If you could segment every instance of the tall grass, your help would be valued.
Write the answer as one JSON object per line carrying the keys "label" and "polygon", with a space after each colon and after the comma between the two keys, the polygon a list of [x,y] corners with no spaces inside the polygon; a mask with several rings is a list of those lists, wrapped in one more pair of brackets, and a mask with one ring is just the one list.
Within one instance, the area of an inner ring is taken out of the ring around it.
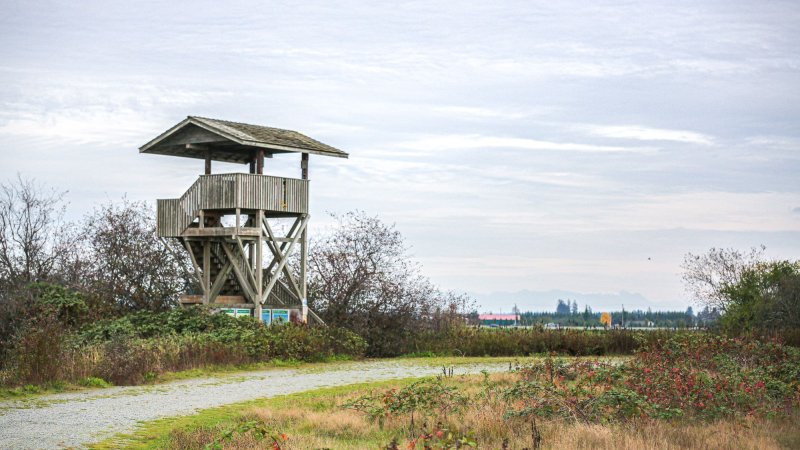
{"label": "tall grass", "polygon": [[[170,313],[150,316],[145,320],[125,318],[94,325],[79,332],[70,332],[55,321],[43,320],[18,339],[9,360],[0,374],[0,383],[7,386],[61,382],[78,382],[89,377],[100,378],[118,385],[134,385],[149,381],[164,373],[200,368],[215,365],[236,365],[277,360],[319,361],[336,356],[361,357],[367,345],[363,340],[349,331],[336,328],[312,328],[291,324],[269,327],[251,320],[230,318],[206,317],[201,313]],[[153,330],[153,323],[160,323],[160,328]]]}
{"label": "tall grass", "polygon": [[447,329],[437,332],[421,333],[415,341],[409,353],[423,353],[428,352],[445,355],[468,356],[522,356],[534,354],[553,353],[576,356],[591,356],[631,354],[641,346],[673,335],[677,332],[664,330],[652,331],[563,329],[555,330],[539,328],[479,328],[462,326]]}

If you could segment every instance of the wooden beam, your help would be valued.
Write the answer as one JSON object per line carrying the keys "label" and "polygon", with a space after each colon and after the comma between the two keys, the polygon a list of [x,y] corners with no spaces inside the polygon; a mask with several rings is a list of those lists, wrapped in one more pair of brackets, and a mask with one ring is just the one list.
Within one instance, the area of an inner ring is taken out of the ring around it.
{"label": "wooden beam", "polygon": [[254,273],[253,267],[250,260],[247,255],[245,251],[244,246],[241,240],[236,236],[236,242],[242,258],[242,261],[246,263],[245,266],[248,277],[251,282],[254,289],[254,294],[257,290],[257,282]]}
{"label": "wooden beam", "polygon": [[254,297],[253,290],[244,274],[242,273],[241,268],[234,254],[228,247],[226,243],[221,243],[221,246],[226,256],[231,263],[232,268],[241,288],[242,288],[246,297],[254,303],[257,301]]}
{"label": "wooden beam", "polygon": [[259,149],[257,150],[256,161],[256,173],[260,175],[263,174],[264,158],[264,149]]}
{"label": "wooden beam", "polygon": [[[256,273],[257,298],[262,300],[263,288],[263,233],[260,232],[256,242],[256,263],[254,266]],[[262,305],[260,301],[255,302],[256,306],[254,313],[258,321],[262,321]],[[260,225],[263,221],[263,211],[259,210],[256,217],[256,221],[259,225],[259,231],[261,231],[261,227]]]}
{"label": "wooden beam", "polygon": [[204,293],[204,303],[209,303],[210,299],[210,290],[211,280],[210,276],[211,268],[211,251],[210,246],[211,244],[209,240],[203,240],[203,263],[204,279],[204,283],[208,288]]}
{"label": "wooden beam", "polygon": [[205,159],[205,172],[204,170],[205,175],[209,175],[212,173],[211,158],[211,154],[210,150],[206,150]]}
{"label": "wooden beam", "polygon": [[308,310],[308,314],[320,324],[324,326],[325,324],[324,322],[313,310],[309,309]]}
{"label": "wooden beam", "polygon": [[260,231],[259,228],[253,227],[243,227],[239,228],[233,227],[211,227],[207,228],[187,228],[180,236],[185,237],[220,236],[241,236],[254,238],[258,236]]}
{"label": "wooden beam", "polygon": [[308,323],[308,310],[309,312],[307,301],[307,266],[308,252],[307,229],[304,229],[302,233],[300,242],[301,246],[300,269],[300,295],[302,306],[302,317],[303,323]]}
{"label": "wooden beam", "polygon": [[213,303],[220,292],[228,275],[232,269],[230,261],[226,261],[222,268],[218,274],[212,286],[208,302]]}
{"label": "wooden beam", "polygon": [[309,160],[309,154],[307,153],[302,153],[301,158],[301,178],[304,180],[308,180]]}
{"label": "wooden beam", "polygon": [[210,305],[214,307],[226,309],[254,309],[255,306],[251,303],[244,303],[240,304],[230,303],[215,303]]}
{"label": "wooden beam", "polygon": [[205,277],[203,272],[199,266],[189,242],[182,238],[180,240],[186,249],[190,256],[191,261],[197,275],[195,277],[200,284],[205,294],[208,288],[204,281]]}

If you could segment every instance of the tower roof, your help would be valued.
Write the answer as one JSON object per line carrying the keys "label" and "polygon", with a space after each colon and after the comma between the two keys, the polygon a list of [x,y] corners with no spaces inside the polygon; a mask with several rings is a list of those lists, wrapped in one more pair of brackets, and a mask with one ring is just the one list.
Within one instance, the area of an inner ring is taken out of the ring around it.
{"label": "tower roof", "polygon": [[208,153],[213,160],[229,162],[245,163],[251,161],[254,150],[264,149],[267,154],[296,152],[347,158],[347,153],[295,131],[228,121],[192,116],[188,117],[138,149],[142,153],[159,154],[204,159]]}

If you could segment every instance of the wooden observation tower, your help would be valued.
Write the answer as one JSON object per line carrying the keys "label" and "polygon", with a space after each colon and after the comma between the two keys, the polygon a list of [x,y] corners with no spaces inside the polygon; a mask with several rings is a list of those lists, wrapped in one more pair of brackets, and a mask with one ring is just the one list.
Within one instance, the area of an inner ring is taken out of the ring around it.
{"label": "wooden observation tower", "polygon": [[[181,296],[181,303],[210,305],[237,311],[246,311],[260,320],[271,321],[273,311],[297,311],[304,324],[310,317],[321,322],[314,312],[308,310],[306,275],[308,245],[309,197],[308,163],[310,154],[347,158],[348,154],[297,132],[261,126],[190,116],[140,148],[141,153],[168,155],[205,160],[205,171],[180,198],[157,200],[157,233],[160,238],[176,238],[189,254],[197,277],[198,292]],[[297,179],[264,175],[264,159],[282,153],[299,153],[301,178]],[[250,165],[248,173],[211,174],[212,160]],[[279,233],[273,222],[280,220],[291,223],[286,233]],[[299,251],[299,264],[290,264],[289,259]]]}

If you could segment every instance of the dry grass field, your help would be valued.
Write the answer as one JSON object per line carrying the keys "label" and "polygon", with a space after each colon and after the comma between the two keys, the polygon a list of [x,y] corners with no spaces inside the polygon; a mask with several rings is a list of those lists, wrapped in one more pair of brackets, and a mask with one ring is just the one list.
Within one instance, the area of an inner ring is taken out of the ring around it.
{"label": "dry grass field", "polygon": [[[271,448],[273,436],[279,449],[368,449],[391,448],[392,439],[396,439],[398,449],[426,448],[424,440],[413,441],[413,437],[428,433],[435,433],[437,427],[423,422],[417,424],[416,433],[410,433],[408,415],[390,418],[382,424],[343,406],[359,396],[377,390],[400,389],[411,382],[407,381],[360,387],[356,390],[339,388],[270,401],[267,405],[247,408],[238,416],[210,426],[190,427],[173,430],[160,448],[179,449],[256,449]],[[794,414],[778,419],[757,418],[729,419],[695,423],[640,420],[626,423],[596,424],[551,420],[536,422],[541,435],[541,449],[787,449],[800,448],[800,415]],[[502,403],[479,402],[468,405],[462,414],[452,416],[438,428],[446,430],[472,430],[469,440],[478,448],[491,449],[515,449],[533,448],[530,424],[523,421],[506,420]],[[478,376],[450,381],[470,393],[479,393],[483,381]],[[503,384],[513,382],[509,374],[491,376],[492,382]],[[457,448],[443,443],[431,440],[428,448]],[[263,426],[264,437],[254,427],[247,430],[249,423]],[[271,430],[280,430],[271,436]],[[461,448],[471,448],[464,443]]]}

